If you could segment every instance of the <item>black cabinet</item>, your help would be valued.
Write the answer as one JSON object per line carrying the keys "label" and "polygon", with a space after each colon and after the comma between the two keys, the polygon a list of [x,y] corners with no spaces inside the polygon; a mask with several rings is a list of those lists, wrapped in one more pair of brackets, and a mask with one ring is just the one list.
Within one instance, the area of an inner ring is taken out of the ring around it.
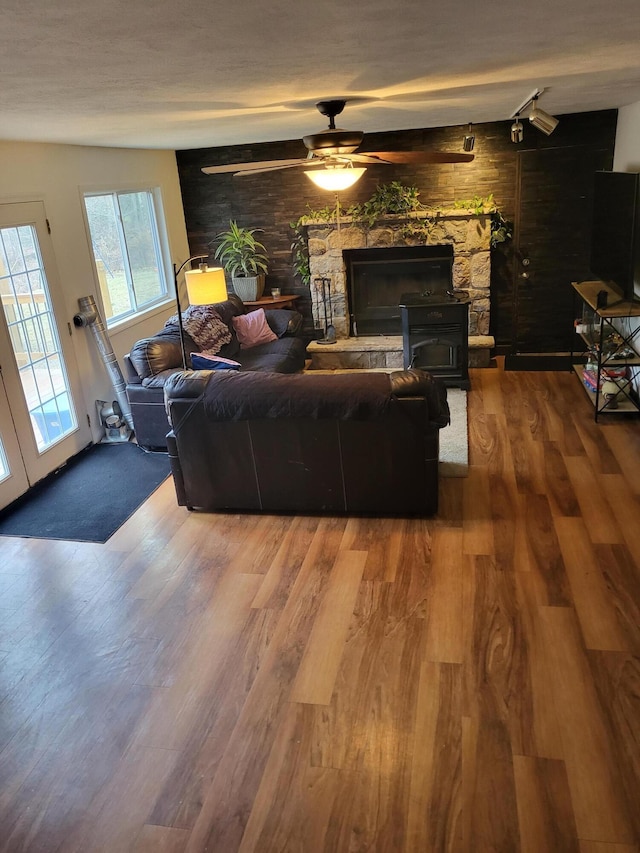
{"label": "black cabinet", "polygon": [[[574,296],[579,299],[573,314],[577,317],[574,321],[575,329],[586,345],[586,364],[581,362],[572,365],[594,405],[596,422],[600,413],[611,414],[637,413],[640,409],[640,400],[634,384],[634,376],[640,369],[640,302],[625,302],[610,288],[598,280],[573,284]],[[599,307],[599,295],[606,293],[606,303]],[[573,364],[574,356],[573,351],[570,357]]]}

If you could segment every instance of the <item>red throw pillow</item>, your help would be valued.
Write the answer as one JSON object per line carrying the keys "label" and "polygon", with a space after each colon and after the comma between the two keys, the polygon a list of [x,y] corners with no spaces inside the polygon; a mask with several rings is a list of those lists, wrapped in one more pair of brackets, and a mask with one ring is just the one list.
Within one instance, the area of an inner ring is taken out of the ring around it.
{"label": "red throw pillow", "polygon": [[260,308],[247,314],[233,317],[233,325],[242,349],[248,349],[277,339],[277,335],[272,331],[267,322],[264,309]]}

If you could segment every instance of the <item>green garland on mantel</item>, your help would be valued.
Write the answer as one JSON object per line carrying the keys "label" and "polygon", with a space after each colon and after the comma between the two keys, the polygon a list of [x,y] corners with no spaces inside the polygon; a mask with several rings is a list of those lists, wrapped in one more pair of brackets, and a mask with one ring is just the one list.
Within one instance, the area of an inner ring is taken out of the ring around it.
{"label": "green garland on mantel", "polygon": [[[443,210],[422,204],[419,200],[419,189],[395,181],[388,184],[379,185],[371,199],[344,209],[338,199],[336,205],[315,209],[308,208],[308,212],[289,224],[295,236],[291,245],[293,271],[306,284],[310,284],[310,265],[305,228],[311,224],[337,222],[339,218],[344,217],[368,230],[374,227],[379,220],[390,215],[408,215],[420,212],[420,217],[410,218],[402,225],[401,235],[408,239],[427,241],[441,215]],[[446,209],[466,210],[476,215],[489,215],[491,219],[491,231],[490,244],[492,248],[512,237],[512,225],[505,220],[496,205],[492,193],[488,196],[456,201]]]}

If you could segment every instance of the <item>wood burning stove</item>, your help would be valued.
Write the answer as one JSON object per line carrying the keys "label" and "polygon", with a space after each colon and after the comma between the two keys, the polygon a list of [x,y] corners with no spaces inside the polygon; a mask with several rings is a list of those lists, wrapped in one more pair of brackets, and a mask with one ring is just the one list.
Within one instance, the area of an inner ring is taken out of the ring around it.
{"label": "wood burning stove", "polygon": [[402,295],[400,302],[402,325],[404,365],[405,369],[412,367],[423,368],[443,381],[445,385],[469,389],[470,385],[468,371],[468,344],[469,302],[437,295],[426,295],[422,293],[411,293]]}

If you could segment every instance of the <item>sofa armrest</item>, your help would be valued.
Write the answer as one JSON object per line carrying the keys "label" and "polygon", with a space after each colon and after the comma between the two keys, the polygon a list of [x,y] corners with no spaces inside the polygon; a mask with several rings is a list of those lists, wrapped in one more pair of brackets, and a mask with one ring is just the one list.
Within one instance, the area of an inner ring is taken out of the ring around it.
{"label": "sofa armrest", "polygon": [[450,413],[447,398],[446,386],[431,374],[424,370],[413,368],[390,374],[391,391],[397,398],[418,397],[423,397],[427,400],[430,424],[438,428],[446,427],[450,422]]}
{"label": "sofa armrest", "polygon": [[141,384],[142,380],[132,364],[129,354],[126,354],[123,359],[124,368],[126,383],[129,385],[137,385]]}
{"label": "sofa armrest", "polygon": [[167,378],[164,385],[164,397],[165,409],[168,420],[174,434],[180,430],[182,423],[175,420],[172,413],[172,400],[191,400],[190,410],[203,396],[211,377],[217,371],[198,370],[196,371],[178,371]]}

